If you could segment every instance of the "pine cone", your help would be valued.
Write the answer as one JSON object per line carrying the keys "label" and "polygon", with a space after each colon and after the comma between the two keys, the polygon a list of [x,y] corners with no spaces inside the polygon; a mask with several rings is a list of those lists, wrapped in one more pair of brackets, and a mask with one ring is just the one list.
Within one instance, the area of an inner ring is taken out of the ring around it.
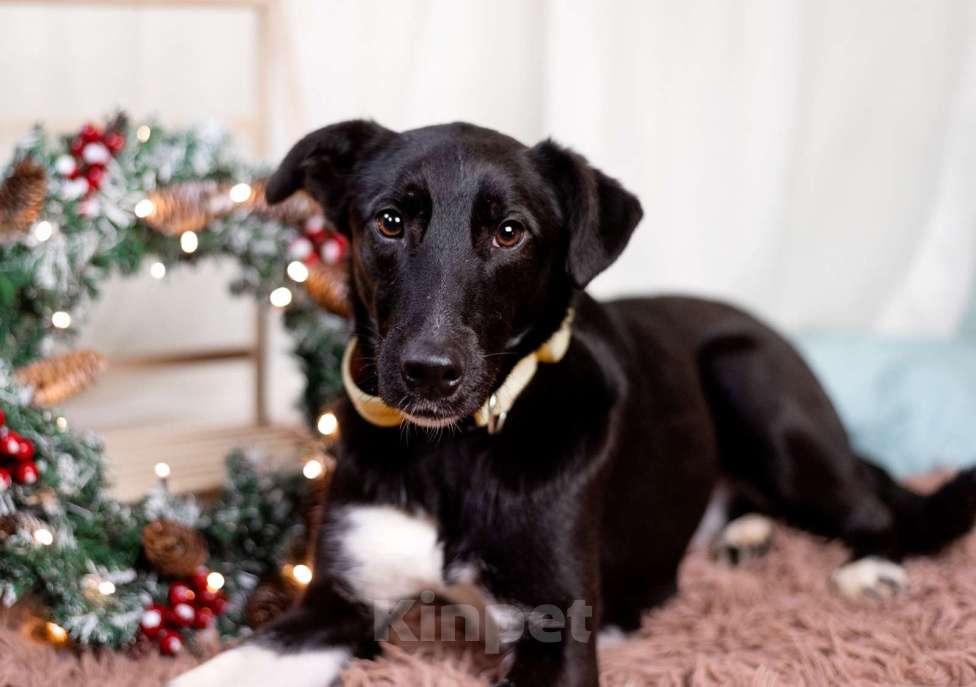
{"label": "pine cone", "polygon": [[283,201],[272,206],[267,203],[265,193],[267,179],[261,179],[251,183],[252,191],[251,199],[249,203],[251,212],[263,218],[275,219],[287,224],[302,225],[309,219],[322,213],[321,206],[305,192],[299,191],[293,194]]}
{"label": "pine cone", "polygon": [[245,622],[253,629],[258,629],[275,620],[292,607],[299,597],[298,589],[294,586],[285,584],[277,579],[261,583],[252,593],[248,600],[245,610]]}
{"label": "pine cone", "polygon": [[147,524],[143,530],[143,548],[147,559],[161,574],[174,577],[189,577],[201,566],[207,562],[208,552],[204,538],[195,530],[185,525],[171,521],[159,520]]}
{"label": "pine cone", "polygon": [[0,542],[5,540],[21,531],[32,533],[43,527],[47,528],[44,522],[35,516],[22,512],[15,512],[0,517]]}
{"label": "pine cone", "polygon": [[6,239],[12,240],[28,230],[40,217],[43,208],[47,190],[46,174],[43,167],[29,158],[24,158],[15,165],[12,172],[0,185],[0,243]]}
{"label": "pine cone", "polygon": [[7,514],[9,515],[0,516],[0,542],[7,540],[11,536],[17,533],[20,528],[20,521],[17,514]]}
{"label": "pine cone", "polygon": [[319,264],[310,268],[308,278],[305,283],[306,290],[317,304],[338,315],[345,317],[349,315],[348,288],[348,264],[346,260],[336,265],[329,265]]}
{"label": "pine cone", "polygon": [[[165,187],[151,193],[146,197],[153,203],[153,212],[143,219],[151,228],[164,235],[179,235],[188,231],[199,231],[230,209],[230,200],[226,198],[229,187],[212,180],[205,180],[180,183]],[[217,198],[224,202],[216,203]]]}
{"label": "pine cone", "polygon": [[55,490],[49,487],[43,487],[33,490],[22,497],[25,504],[32,507],[40,507],[46,515],[51,515],[57,513],[60,500]]}
{"label": "pine cone", "polygon": [[265,198],[266,180],[260,179],[250,183],[251,193],[247,199],[236,203],[230,196],[231,184],[209,180],[178,183],[158,189],[146,197],[153,203],[152,212],[143,219],[152,228],[163,235],[178,235],[188,231],[199,231],[215,220],[240,209],[264,219],[274,219],[287,224],[302,225],[310,218],[321,213],[321,208],[309,195],[300,192],[273,206],[268,205]]}
{"label": "pine cone", "polygon": [[106,365],[104,357],[95,351],[78,351],[42,360],[16,370],[16,377],[24,385],[33,387],[32,404],[46,407],[56,405],[72,397],[90,385]]}

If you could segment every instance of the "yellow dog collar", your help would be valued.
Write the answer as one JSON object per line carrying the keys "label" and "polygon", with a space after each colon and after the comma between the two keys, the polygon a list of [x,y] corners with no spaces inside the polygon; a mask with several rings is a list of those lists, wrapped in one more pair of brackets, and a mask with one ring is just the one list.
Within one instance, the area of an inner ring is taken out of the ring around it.
{"label": "yellow dog collar", "polygon": [[[508,414],[517,399],[527,386],[535,374],[539,363],[557,363],[564,357],[570,342],[573,310],[569,309],[560,327],[548,340],[532,353],[522,358],[513,368],[504,381],[490,396],[483,406],[472,416],[477,426],[487,428],[490,433],[496,433],[501,429]],[[357,338],[352,337],[346,347],[342,362],[342,378],[345,389],[356,411],[368,422],[381,427],[394,427],[408,419],[402,411],[387,404],[379,397],[368,394],[357,386],[352,376],[351,365]]]}

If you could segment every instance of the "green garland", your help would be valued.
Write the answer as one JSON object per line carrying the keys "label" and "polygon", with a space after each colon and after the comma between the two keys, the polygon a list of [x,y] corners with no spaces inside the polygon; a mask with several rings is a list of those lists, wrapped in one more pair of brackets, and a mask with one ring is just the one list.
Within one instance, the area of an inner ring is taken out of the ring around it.
{"label": "green garland", "polygon": [[[0,599],[7,607],[25,598],[42,604],[50,620],[64,628],[76,644],[122,646],[137,637],[141,615],[149,603],[165,600],[168,583],[142,561],[141,531],[148,522],[164,518],[190,525],[202,532],[210,549],[209,567],[225,576],[228,604],[218,624],[225,637],[247,632],[242,613],[249,593],[263,577],[274,574],[287,559],[287,543],[302,533],[303,478],[293,474],[266,474],[257,459],[239,452],[229,457],[228,481],[217,499],[205,507],[188,497],[175,497],[160,486],[138,504],[122,504],[107,497],[103,443],[94,435],[73,429],[65,419],[30,404],[31,392],[16,380],[15,369],[49,355],[68,345],[105,280],[113,274],[134,275],[149,261],[160,261],[169,269],[217,258],[232,258],[240,268],[231,291],[264,300],[276,288],[288,285],[289,246],[300,234],[299,229],[240,210],[215,221],[199,232],[199,246],[192,254],[181,250],[179,237],[162,235],[137,218],[134,206],[150,192],[177,182],[214,180],[238,183],[258,178],[264,170],[243,163],[232,154],[228,135],[212,128],[169,130],[154,121],[137,128],[118,118],[112,128],[125,142],[106,163],[97,191],[81,195],[63,166],[75,136],[51,137],[39,126],[19,147],[5,177],[19,159],[30,158],[45,168],[48,184],[40,221],[48,223],[0,245],[0,406],[9,428],[33,443],[40,480],[33,484],[16,484],[0,495],[0,517],[17,525],[0,537]],[[317,307],[302,289],[292,286],[293,299],[284,316],[307,377],[304,413],[311,423],[339,386],[338,360],[345,335],[344,323]],[[71,325],[59,329],[55,313],[68,313]],[[98,583],[111,582],[112,593],[98,593]],[[39,528],[52,533],[50,544],[36,534]]]}

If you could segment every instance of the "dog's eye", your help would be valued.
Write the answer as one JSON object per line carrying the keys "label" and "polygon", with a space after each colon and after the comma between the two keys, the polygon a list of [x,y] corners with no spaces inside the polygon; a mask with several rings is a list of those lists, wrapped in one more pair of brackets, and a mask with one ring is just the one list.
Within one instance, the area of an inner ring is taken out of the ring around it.
{"label": "dog's eye", "polygon": [[522,224],[514,220],[507,220],[497,227],[493,240],[494,245],[501,248],[513,248],[520,243],[525,233],[525,230]]}
{"label": "dog's eye", "polygon": [[385,209],[377,213],[375,220],[376,225],[380,233],[384,236],[390,238],[400,238],[403,234],[403,218],[396,210],[390,209]]}

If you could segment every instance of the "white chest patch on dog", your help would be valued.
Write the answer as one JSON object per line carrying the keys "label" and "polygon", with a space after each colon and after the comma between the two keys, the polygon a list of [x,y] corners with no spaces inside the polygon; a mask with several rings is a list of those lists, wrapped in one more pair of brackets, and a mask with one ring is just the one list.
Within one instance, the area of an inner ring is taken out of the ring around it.
{"label": "white chest patch on dog", "polygon": [[247,644],[222,654],[170,682],[166,687],[267,687],[271,685],[287,685],[291,687],[321,687],[331,684],[350,657],[348,650],[338,648],[314,650],[285,654],[257,645]]}
{"label": "white chest patch on dog", "polygon": [[350,506],[336,514],[340,528],[338,567],[345,582],[360,599],[388,609],[400,600],[416,596],[426,590],[436,591],[444,585],[444,556],[434,520],[422,513],[410,513],[391,506]]}

